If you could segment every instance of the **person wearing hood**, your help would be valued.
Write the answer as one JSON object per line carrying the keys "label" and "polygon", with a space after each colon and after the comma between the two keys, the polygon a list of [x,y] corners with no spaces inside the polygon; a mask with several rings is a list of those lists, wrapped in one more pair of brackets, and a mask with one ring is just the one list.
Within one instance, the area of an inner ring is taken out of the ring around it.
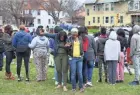
{"label": "person wearing hood", "polygon": [[41,36],[40,34],[44,33],[44,29],[39,29],[39,32],[38,30],[37,35],[32,41],[29,45],[30,48],[33,49],[34,63],[36,64],[37,76],[37,80],[38,82],[43,81],[47,80],[46,79],[46,64],[47,56],[46,58],[49,48],[49,42],[48,38],[44,37],[46,36]]}
{"label": "person wearing hood", "polygon": [[105,80],[106,83],[108,81],[107,74],[107,65],[105,61],[104,63],[104,50],[105,44],[108,39],[107,35],[106,34],[106,28],[102,27],[101,30],[101,34],[96,42],[97,50],[97,54],[99,62],[98,61],[99,73],[99,78],[98,82],[102,82],[102,74],[103,70],[102,69],[104,65]]}
{"label": "person wearing hood", "polygon": [[109,83],[113,85],[115,85],[116,81],[116,74],[117,64],[119,60],[119,57],[121,50],[120,42],[117,40],[117,35],[115,31],[112,31],[109,36],[109,39],[106,41],[104,51],[104,59],[108,66],[108,73]]}
{"label": "person wearing hood", "polygon": [[140,73],[139,74],[140,70],[140,26],[136,25],[133,27],[133,35],[131,39],[130,52],[130,56],[134,65],[135,74],[135,78],[134,81],[133,81],[130,83],[128,84],[133,85],[139,85],[139,81]]}
{"label": "person wearing hood", "polygon": [[18,80],[19,82],[22,81],[20,74],[21,70],[22,61],[22,57],[24,60],[26,74],[26,80],[28,83],[29,79],[29,66],[30,52],[30,47],[29,49],[28,45],[32,40],[32,38],[30,34],[26,32],[25,31],[25,26],[23,25],[20,26],[20,31],[16,33],[13,39],[12,43],[15,48],[16,48],[17,62],[17,70]]}
{"label": "person wearing hood", "polygon": [[11,26],[9,25],[7,25],[4,29],[3,39],[4,41],[4,46],[6,58],[6,74],[5,72],[6,79],[14,80],[15,79],[13,75],[12,74],[10,67],[12,61],[15,56],[14,55],[14,47],[12,45],[12,36],[13,30]]}

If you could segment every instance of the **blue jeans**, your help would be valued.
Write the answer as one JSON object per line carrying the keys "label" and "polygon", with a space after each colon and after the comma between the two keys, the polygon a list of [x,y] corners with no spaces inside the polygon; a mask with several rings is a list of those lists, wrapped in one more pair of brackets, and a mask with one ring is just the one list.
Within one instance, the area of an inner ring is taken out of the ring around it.
{"label": "blue jeans", "polygon": [[54,73],[55,81],[59,82],[58,81],[58,77],[55,64],[54,65],[55,69],[54,67]]}
{"label": "blue jeans", "polygon": [[4,67],[3,66],[3,53],[0,53],[0,68]]}
{"label": "blue jeans", "polygon": [[92,82],[92,78],[94,66],[94,61],[92,60],[93,61],[88,61],[87,64],[86,69],[87,67],[86,71],[87,69],[87,80],[88,82]]}
{"label": "blue jeans", "polygon": [[[76,89],[76,73],[78,73],[79,87],[80,89],[83,88],[83,76],[82,76],[83,59],[82,58],[72,58],[71,63],[70,63],[70,71],[71,71],[71,82],[72,82],[72,87],[73,89]],[[77,72],[76,72],[77,71]]]}
{"label": "blue jeans", "polygon": [[85,59],[84,58],[83,65],[83,77],[85,85],[87,82],[91,82],[92,80],[93,71],[94,67],[94,61],[93,60],[89,61],[88,61]]}

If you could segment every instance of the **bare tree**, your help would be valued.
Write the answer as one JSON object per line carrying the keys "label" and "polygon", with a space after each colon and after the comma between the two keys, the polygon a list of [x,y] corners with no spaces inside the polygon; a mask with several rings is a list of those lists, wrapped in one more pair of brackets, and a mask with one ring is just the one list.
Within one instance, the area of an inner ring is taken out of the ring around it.
{"label": "bare tree", "polygon": [[23,0],[0,0],[0,5],[1,3],[0,8],[0,9],[8,13],[12,16],[14,17],[15,21],[17,26],[19,26],[19,18],[20,18],[22,14],[20,13],[22,12],[24,3]]}
{"label": "bare tree", "polygon": [[76,12],[81,6],[77,0],[66,0],[64,7],[65,10],[64,10],[67,14],[68,12],[69,17],[70,17],[72,23],[73,23],[73,19],[76,15]]}
{"label": "bare tree", "polygon": [[36,0],[41,6],[42,8],[48,12],[48,13],[53,19],[56,25],[59,21],[60,14],[63,9],[63,4],[67,1],[65,0]]}

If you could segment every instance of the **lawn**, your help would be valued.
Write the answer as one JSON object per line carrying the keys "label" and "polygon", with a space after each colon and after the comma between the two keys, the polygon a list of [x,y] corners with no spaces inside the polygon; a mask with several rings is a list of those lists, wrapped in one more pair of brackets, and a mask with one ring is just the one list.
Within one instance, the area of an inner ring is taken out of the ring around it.
{"label": "lawn", "polygon": [[88,29],[88,32],[91,34],[96,33],[100,30],[98,29]]}
{"label": "lawn", "polygon": [[[31,61],[30,66],[30,75],[31,81],[28,83],[24,81],[20,82],[17,82],[17,80],[13,81],[9,81],[4,79],[4,77],[5,71],[0,72],[0,95],[140,95],[140,86],[133,87],[128,85],[129,82],[132,81],[134,76],[131,76],[127,74],[125,74],[125,82],[122,84],[118,84],[114,86],[104,83],[98,83],[96,82],[98,77],[97,78],[98,74],[97,69],[94,69],[93,82],[94,86],[91,88],[87,88],[84,93],[79,93],[79,91],[75,92],[77,93],[72,93],[71,89],[71,85],[68,85],[69,92],[64,92],[60,89],[61,90],[57,90],[55,89],[54,80],[52,80],[53,76],[54,73],[52,68],[49,68],[48,71],[48,79],[44,82],[39,82],[41,83],[36,82],[35,78],[36,76],[36,71],[35,66]],[[16,64],[12,64],[12,72],[13,70],[15,77],[16,75]],[[22,76],[24,76],[24,67],[22,67]]]}

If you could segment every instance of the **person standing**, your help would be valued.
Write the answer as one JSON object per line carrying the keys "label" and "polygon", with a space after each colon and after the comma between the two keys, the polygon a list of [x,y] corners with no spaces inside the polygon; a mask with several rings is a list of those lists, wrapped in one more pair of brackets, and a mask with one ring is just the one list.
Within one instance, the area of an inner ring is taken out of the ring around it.
{"label": "person standing", "polygon": [[58,78],[58,86],[56,88],[58,89],[62,87],[62,79],[63,81],[63,91],[67,91],[67,87],[66,86],[67,82],[68,70],[68,55],[67,48],[65,46],[67,38],[67,36],[66,32],[65,32],[62,30],[60,30],[59,33],[56,34],[52,34],[46,33],[45,36],[55,39],[55,46],[54,50],[55,64],[57,72]]}
{"label": "person standing", "polygon": [[3,67],[3,57],[4,49],[4,45],[3,34],[4,34],[1,28],[0,31],[0,71],[2,71]]}
{"label": "person standing", "polygon": [[38,82],[43,81],[47,80],[46,79],[46,62],[47,58],[46,58],[49,48],[49,42],[48,38],[44,37],[46,36],[39,35],[44,33],[44,29],[40,29],[38,34],[38,31],[37,33],[37,37],[35,37],[32,41],[30,45],[29,43],[29,46],[32,50],[33,48],[34,63],[36,64],[37,74],[37,80]]}
{"label": "person standing", "polygon": [[14,80],[15,79],[13,75],[12,74],[10,67],[12,61],[15,56],[14,53],[14,47],[12,45],[12,36],[13,30],[11,26],[9,25],[8,25],[4,28],[4,32],[6,33],[3,34],[4,46],[6,58],[6,74],[5,72],[6,79]]}
{"label": "person standing", "polygon": [[132,85],[136,86],[134,85],[139,85],[140,70],[140,26],[136,25],[133,27],[133,35],[131,39],[130,52],[130,56],[134,65],[135,77],[134,81],[133,81],[130,83],[128,84]]}
{"label": "person standing", "polygon": [[120,59],[118,64],[117,65],[117,72],[116,83],[122,83],[124,80],[124,65],[125,57],[124,53],[125,49],[127,49],[128,44],[127,46],[127,39],[125,37],[125,33],[123,29],[118,29],[117,33],[118,37],[117,38],[119,42],[120,40],[121,48]]}
{"label": "person standing", "polygon": [[102,78],[103,76],[102,77],[103,73],[102,75],[103,70],[103,66],[104,68],[105,78],[105,82],[108,82],[107,68],[107,65],[105,61],[104,60],[104,50],[105,44],[108,39],[108,38],[106,34],[106,28],[102,27],[101,30],[101,34],[96,42],[97,50],[98,61],[99,73],[99,78],[98,82],[102,82]]}
{"label": "person standing", "polygon": [[71,75],[72,91],[74,91],[75,93],[76,89],[76,73],[78,74],[79,86],[80,92],[83,92],[84,91],[83,84],[83,77],[82,73],[83,63],[83,53],[84,55],[83,48],[83,44],[82,39],[79,35],[78,37],[78,30],[77,28],[73,28],[71,31],[72,36],[70,37],[69,38],[67,43],[66,46],[69,47],[69,53],[70,59],[69,57],[70,63],[70,69]]}
{"label": "person standing", "polygon": [[22,62],[22,59],[24,59],[25,68],[26,74],[26,81],[29,81],[29,66],[30,52],[30,47],[29,49],[28,45],[32,40],[32,38],[30,34],[26,32],[25,31],[25,26],[23,25],[20,26],[20,31],[16,33],[13,39],[13,42],[12,43],[15,48],[16,48],[17,60],[17,72],[18,80],[19,82],[23,80],[22,79],[20,75]]}
{"label": "person standing", "polygon": [[106,42],[104,50],[104,59],[106,62],[108,66],[108,72],[109,82],[110,84],[115,85],[116,83],[116,73],[117,65],[119,60],[119,56],[121,51],[120,47],[120,43],[117,39],[117,35],[115,31],[112,31],[109,36],[109,38]]}
{"label": "person standing", "polygon": [[94,63],[96,56],[97,53],[96,44],[94,39],[95,38],[89,35],[87,35],[88,31],[87,31],[86,27],[80,27],[79,30],[79,35],[82,37],[83,43],[84,59],[83,57],[84,61],[83,62],[83,78],[85,85],[85,86],[89,86],[92,87],[93,86],[92,83],[92,78],[94,66]]}

